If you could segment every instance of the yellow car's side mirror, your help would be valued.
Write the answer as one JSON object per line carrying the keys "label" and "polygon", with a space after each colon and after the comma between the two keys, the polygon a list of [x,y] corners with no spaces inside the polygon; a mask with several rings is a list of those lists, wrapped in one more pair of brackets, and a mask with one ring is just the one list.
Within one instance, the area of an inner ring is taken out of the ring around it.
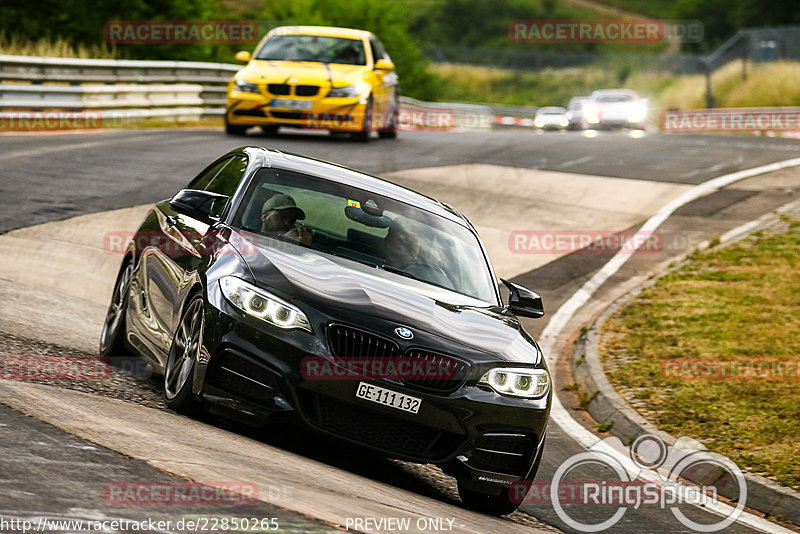
{"label": "yellow car's side mirror", "polygon": [[384,59],[380,59],[375,62],[374,70],[382,70],[391,71],[395,69],[394,65],[391,61]]}
{"label": "yellow car's side mirror", "polygon": [[251,55],[249,52],[245,51],[240,51],[235,54],[235,60],[236,62],[241,64],[245,64],[249,63],[251,59]]}

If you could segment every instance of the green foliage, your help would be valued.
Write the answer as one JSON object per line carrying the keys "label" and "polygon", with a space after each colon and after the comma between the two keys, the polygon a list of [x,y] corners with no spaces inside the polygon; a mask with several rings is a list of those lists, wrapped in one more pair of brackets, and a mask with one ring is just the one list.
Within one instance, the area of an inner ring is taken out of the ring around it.
{"label": "green foliage", "polygon": [[267,5],[258,15],[262,19],[286,22],[292,24],[338,26],[367,30],[376,34],[381,40],[396,66],[403,93],[416,98],[431,100],[437,99],[441,92],[442,81],[428,71],[428,61],[421,51],[419,43],[409,36],[408,21],[410,16],[404,3],[396,2],[384,2],[380,0],[275,0]]}
{"label": "green foliage", "polygon": [[695,50],[706,51],[714,49],[734,33],[737,29],[779,25],[788,25],[800,23],[800,10],[796,2],[788,2],[784,0],[738,0],[734,2],[727,0],[676,0],[673,10],[674,19],[693,19],[702,21],[704,25],[704,40],[700,43],[688,47]]}
{"label": "green foliage", "polygon": [[[28,0],[24,2],[0,0],[0,27],[20,38],[35,40],[46,38],[53,40],[65,39],[77,45],[97,45],[104,42],[104,27],[107,22],[115,20],[206,20],[220,17],[222,10],[218,0],[118,0],[111,2],[76,0]],[[224,46],[205,44],[186,45],[122,45],[117,49],[122,56],[140,59],[213,60],[225,54]]]}

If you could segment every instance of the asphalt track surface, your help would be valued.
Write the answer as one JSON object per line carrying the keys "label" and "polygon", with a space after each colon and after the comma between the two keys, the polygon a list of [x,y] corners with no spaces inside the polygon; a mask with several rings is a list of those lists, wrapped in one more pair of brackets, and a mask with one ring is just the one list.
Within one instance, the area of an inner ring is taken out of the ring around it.
{"label": "asphalt track surface", "polygon": [[[246,144],[266,146],[328,160],[376,174],[400,170],[469,163],[483,163],[525,168],[694,185],[727,173],[800,156],[800,143],[793,140],[751,137],[646,134],[638,139],[621,132],[603,132],[591,139],[577,132],[562,134],[539,134],[523,130],[504,130],[489,132],[417,132],[402,134],[396,141],[376,140],[366,145],[324,135],[286,134],[271,139],[254,133],[244,138],[225,137],[220,131],[194,130],[148,130],[84,134],[0,136],[0,232],[82,214],[148,203],[170,196],[213,159],[228,150]],[[543,293],[547,309],[553,310],[608,258],[601,255],[576,257],[572,254],[516,279]],[[667,510],[644,506],[638,510],[629,510],[613,532],[688,532]],[[549,480],[560,463],[583,449],[553,424],[549,426],[545,456],[537,478]],[[731,208],[753,195],[749,192],[723,191],[689,205],[681,213],[692,225],[692,217],[699,218]],[[550,505],[524,505],[522,510],[565,531],[574,531],[558,519]],[[587,522],[605,511],[601,508],[585,509],[572,505],[570,514]],[[514,183],[498,184],[498,197],[513,195]],[[768,197],[759,206],[766,210],[780,199]],[[735,526],[725,532],[751,532],[745,527]],[[541,331],[541,323],[529,323],[533,332]],[[14,416],[2,411],[3,422]],[[602,472],[586,475],[603,479]],[[686,513],[704,515],[696,509]]]}

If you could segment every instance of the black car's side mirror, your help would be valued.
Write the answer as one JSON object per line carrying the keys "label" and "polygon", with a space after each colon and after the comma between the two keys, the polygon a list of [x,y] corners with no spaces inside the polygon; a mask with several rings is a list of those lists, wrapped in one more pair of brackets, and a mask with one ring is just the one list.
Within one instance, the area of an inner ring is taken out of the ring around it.
{"label": "black car's side mirror", "polygon": [[170,201],[170,205],[175,211],[188,215],[208,224],[210,224],[218,220],[230,197],[228,196],[208,191],[201,190],[183,189],[177,193]]}
{"label": "black car's side mirror", "polygon": [[509,290],[510,294],[507,309],[516,315],[533,318],[540,318],[544,316],[544,309],[542,300],[540,295],[526,288],[502,279],[501,280]]}

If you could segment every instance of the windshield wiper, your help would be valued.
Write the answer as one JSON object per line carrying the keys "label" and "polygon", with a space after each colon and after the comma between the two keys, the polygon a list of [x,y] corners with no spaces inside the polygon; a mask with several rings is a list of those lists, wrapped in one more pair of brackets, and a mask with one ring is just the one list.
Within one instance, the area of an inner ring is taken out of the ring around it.
{"label": "windshield wiper", "polygon": [[[384,264],[381,268],[386,271],[403,276],[419,281],[427,283],[432,283],[427,280],[421,278],[411,273],[397,268],[390,265]],[[438,285],[437,283],[433,285]]]}

